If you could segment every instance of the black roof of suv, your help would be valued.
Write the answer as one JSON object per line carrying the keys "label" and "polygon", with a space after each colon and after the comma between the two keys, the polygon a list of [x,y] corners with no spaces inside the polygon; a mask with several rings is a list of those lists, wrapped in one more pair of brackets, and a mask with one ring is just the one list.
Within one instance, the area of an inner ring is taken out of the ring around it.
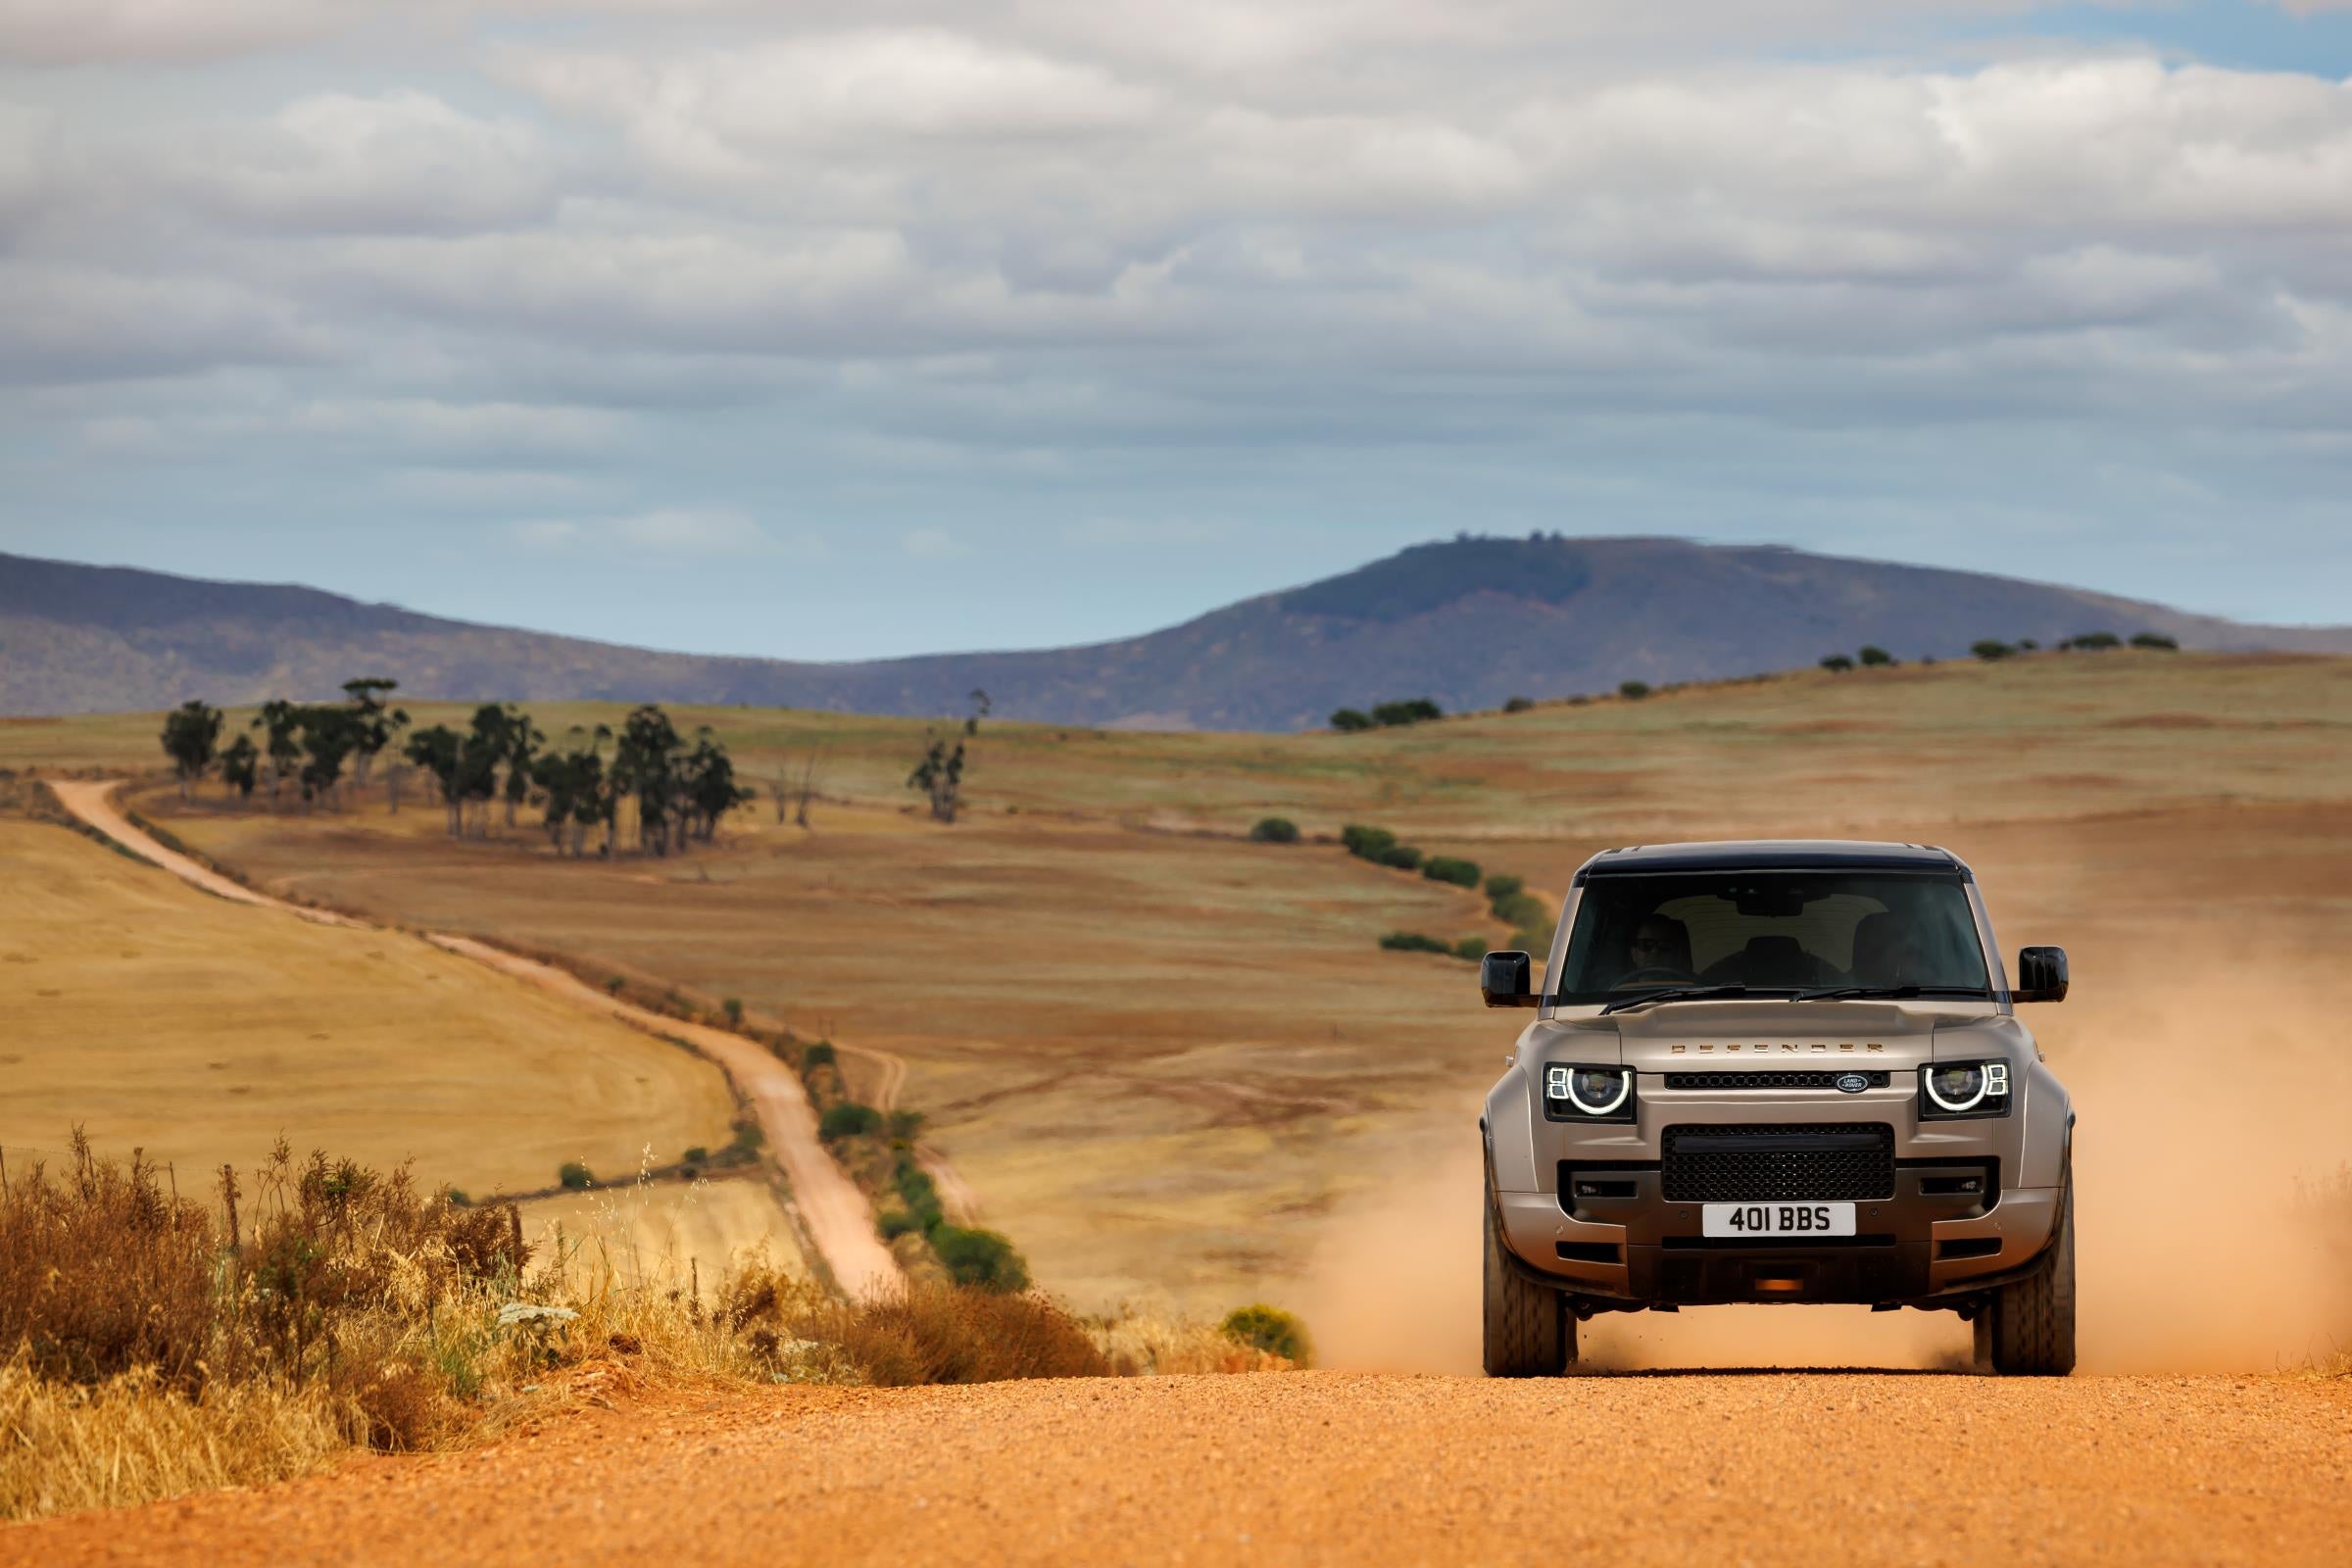
{"label": "black roof of suv", "polygon": [[1829,840],[1758,840],[1683,843],[1621,848],[1596,854],[1575,874],[1577,884],[1595,876],[1712,870],[1823,869],[1959,873],[1969,877],[1969,867],[1946,850],[1921,845]]}

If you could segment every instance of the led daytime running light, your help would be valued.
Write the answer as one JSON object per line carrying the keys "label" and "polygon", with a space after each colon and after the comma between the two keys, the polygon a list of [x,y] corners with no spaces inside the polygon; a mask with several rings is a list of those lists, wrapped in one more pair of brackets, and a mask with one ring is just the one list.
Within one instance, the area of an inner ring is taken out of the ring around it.
{"label": "led daytime running light", "polygon": [[1598,1105],[1588,1103],[1576,1091],[1576,1074],[1580,1071],[1594,1071],[1607,1069],[1582,1069],[1556,1064],[1546,1068],[1545,1085],[1547,1098],[1567,1101],[1579,1110],[1591,1115],[1606,1115],[1620,1108],[1632,1093],[1634,1074],[1629,1070],[1618,1071],[1616,1095],[1606,1102]]}
{"label": "led daytime running light", "polygon": [[1938,1069],[1933,1065],[1923,1070],[1923,1079],[1929,1098],[1934,1104],[1946,1112],[1957,1113],[1973,1109],[1989,1097],[2005,1097],[2008,1091],[2008,1068],[2004,1062],[1972,1064],[1978,1080],[1975,1094],[1964,1101],[1948,1101],[1938,1089],[1936,1080]]}

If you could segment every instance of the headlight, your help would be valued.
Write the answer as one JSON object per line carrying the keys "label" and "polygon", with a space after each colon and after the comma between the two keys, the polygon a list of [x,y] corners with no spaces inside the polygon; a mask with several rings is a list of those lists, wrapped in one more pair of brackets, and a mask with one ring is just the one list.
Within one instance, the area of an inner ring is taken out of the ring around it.
{"label": "headlight", "polygon": [[1555,1064],[1545,1066],[1544,1079],[1546,1113],[1553,1119],[1565,1119],[1627,1122],[1635,1120],[1634,1072],[1630,1067]]}
{"label": "headlight", "polygon": [[2005,1061],[1936,1063],[1921,1068],[1921,1119],[2007,1116],[2011,1102],[2010,1068]]}

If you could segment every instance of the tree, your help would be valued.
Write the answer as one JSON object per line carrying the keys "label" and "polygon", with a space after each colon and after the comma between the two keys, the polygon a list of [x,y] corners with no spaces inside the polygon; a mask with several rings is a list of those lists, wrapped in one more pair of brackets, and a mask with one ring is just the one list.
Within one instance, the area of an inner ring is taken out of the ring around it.
{"label": "tree", "polygon": [[1341,733],[1354,733],[1374,728],[1374,721],[1368,713],[1349,708],[1344,708],[1334,711],[1329,718],[1330,728]]}
{"label": "tree", "polygon": [[405,760],[423,769],[434,778],[441,790],[444,804],[449,813],[448,832],[453,839],[461,835],[461,797],[458,786],[458,778],[465,743],[464,738],[445,724],[436,724],[428,728],[412,733],[402,753]]}
{"label": "tree", "polygon": [[504,708],[503,747],[501,760],[505,769],[504,795],[507,826],[514,826],[516,807],[527,799],[532,780],[532,763],[538,748],[544,744],[546,737],[526,715],[510,704]]}
{"label": "tree", "polygon": [[799,761],[797,768],[788,760],[786,771],[777,781],[775,792],[777,822],[785,821],[788,797],[791,805],[793,824],[804,829],[809,828],[808,808],[819,788],[824,753],[822,747],[813,747]]}
{"label": "tree", "polygon": [[669,853],[673,816],[677,814],[678,797],[677,756],[684,746],[668,716],[657,706],[648,704],[632,711],[621,729],[612,769],[620,793],[634,795],[638,804],[639,846],[661,856]]}
{"label": "tree", "polygon": [[343,765],[359,743],[360,720],[348,707],[321,706],[296,710],[300,745],[305,759],[298,777],[306,811],[317,801],[333,801],[338,793]]}
{"label": "tree", "polygon": [[240,732],[220,755],[221,776],[224,786],[237,790],[241,802],[248,803],[256,785],[260,753],[247,735]]}
{"label": "tree", "polygon": [[1627,700],[1636,701],[1647,698],[1651,690],[1647,683],[1637,679],[1621,682],[1618,690],[1621,697]]}
{"label": "tree", "polygon": [[1895,661],[1887,651],[1875,645],[1865,645],[1858,652],[1858,658],[1861,664],[1867,667],[1880,667],[1893,664]]}
{"label": "tree", "polygon": [[1971,651],[1980,661],[1996,662],[2013,656],[2017,651],[2011,644],[1994,639],[1984,639],[1971,644]]}
{"label": "tree", "polygon": [[161,735],[162,746],[173,763],[182,802],[189,800],[193,780],[202,776],[212,763],[222,719],[221,712],[199,700],[189,700],[166,716]]}
{"label": "tree", "polygon": [[683,819],[695,825],[695,836],[708,843],[714,835],[719,817],[756,798],[754,790],[736,785],[732,760],[708,725],[698,729],[696,749],[683,760],[680,769],[681,791],[687,810]]}
{"label": "tree", "polygon": [[2160,651],[2178,651],[2180,646],[2177,639],[2168,635],[2144,631],[2134,634],[2130,640],[2130,645],[2136,649]]}
{"label": "tree", "polygon": [[1443,710],[1433,701],[1426,698],[1390,702],[1377,705],[1371,710],[1370,716],[1374,724],[1384,727],[1403,726],[1436,719],[1443,716]]}
{"label": "tree", "polygon": [[2096,631],[2085,634],[2080,634],[2060,645],[2062,649],[2097,652],[2114,649],[2123,646],[2123,640],[2115,633],[2108,631]]}
{"label": "tree", "polygon": [[1855,666],[1854,660],[1842,654],[1834,654],[1819,661],[1821,667],[1835,674],[1839,674],[1852,670]]}
{"label": "tree", "polygon": [[929,734],[925,755],[908,776],[906,786],[922,791],[927,797],[932,817],[941,823],[954,824],[959,808],[961,783],[966,760],[965,741],[957,739],[951,750],[946,740],[935,734]]}
{"label": "tree", "polygon": [[250,727],[265,731],[265,751],[270,766],[270,803],[273,809],[278,806],[282,781],[295,768],[301,758],[300,730],[302,710],[298,705],[283,699],[274,699],[263,704]]}
{"label": "tree", "polygon": [[398,680],[380,677],[365,677],[344,682],[342,689],[347,695],[354,719],[353,773],[354,783],[365,790],[376,756],[386,748],[411,721],[406,710],[388,709],[382,698],[398,688]]}
{"label": "tree", "polygon": [[574,858],[582,858],[587,825],[606,819],[608,787],[601,747],[612,734],[608,726],[599,724],[591,735],[576,725],[566,735],[566,750],[538,756],[531,764],[531,778],[543,794],[545,826],[560,856],[564,853],[567,839]]}

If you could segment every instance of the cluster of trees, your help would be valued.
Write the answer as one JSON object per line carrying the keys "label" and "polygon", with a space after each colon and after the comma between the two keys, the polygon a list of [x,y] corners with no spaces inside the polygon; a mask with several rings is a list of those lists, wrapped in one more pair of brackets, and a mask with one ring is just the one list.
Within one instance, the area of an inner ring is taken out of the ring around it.
{"label": "cluster of trees", "polygon": [[963,779],[967,763],[967,743],[978,734],[980,721],[991,710],[991,701],[984,689],[975,689],[969,695],[971,709],[952,742],[935,730],[926,733],[926,750],[906,780],[906,786],[925,794],[933,819],[945,824],[954,824],[959,811]]}
{"label": "cluster of trees", "polygon": [[166,716],[160,741],[173,763],[183,800],[218,760],[224,785],[248,801],[266,776],[270,804],[276,808],[289,781],[298,787],[305,808],[317,804],[340,805],[347,766],[353,783],[365,788],[375,760],[410,722],[406,710],[386,706],[397,681],[368,676],[344,683],[345,701],[339,704],[299,704],[277,699],[264,705],[247,728],[265,737],[258,748],[249,733],[239,733],[225,749],[218,747],[224,715],[202,701],[191,700]]}
{"label": "cluster of trees", "polygon": [[1442,718],[1444,714],[1440,706],[1430,699],[1420,698],[1377,704],[1368,712],[1350,708],[1338,709],[1330,715],[1329,724],[1332,729],[1341,733],[1353,733],[1380,727],[1398,727]]}
{"label": "cluster of trees", "polygon": [[[2099,652],[2127,646],[2136,649],[2173,652],[2179,650],[2179,640],[2164,634],[2144,630],[2126,639],[2107,631],[2096,631],[2062,640],[2055,648],[2060,652]],[[2039,644],[2032,638],[2022,638],[2013,643],[1984,638],[1972,644],[1971,653],[1981,661],[1992,662],[2038,650]]]}
{"label": "cluster of trees", "polygon": [[1875,645],[1864,645],[1853,657],[1838,652],[1825,657],[1819,662],[1821,667],[1835,673],[1843,673],[1858,667],[1878,667],[1890,666],[1898,662],[1889,653]]}
{"label": "cluster of trees", "polygon": [[[603,827],[599,854],[612,854],[622,801],[634,801],[639,848],[662,856],[712,838],[722,816],[753,799],[755,792],[739,783],[728,752],[706,725],[689,743],[660,706],[645,705],[632,711],[617,732],[610,725],[571,728],[562,749],[548,750],[545,734],[514,704],[483,704],[463,732],[443,722],[412,732],[395,758],[430,777],[440,794],[452,838],[487,836],[493,802],[504,801],[506,825],[514,826],[518,808],[535,803],[544,808],[543,825],[559,852],[583,857],[590,828]],[[397,682],[368,677],[345,683],[343,704],[307,705],[278,700],[264,704],[249,727],[265,738],[258,749],[245,733],[220,750],[221,712],[195,700],[167,714],[161,740],[175,768],[183,796],[218,761],[224,785],[248,801],[266,773],[272,807],[289,779],[299,786],[304,805],[341,806],[344,781],[366,788],[376,760],[411,723],[410,714],[385,703]],[[401,767],[385,767],[389,809],[399,810]]]}

